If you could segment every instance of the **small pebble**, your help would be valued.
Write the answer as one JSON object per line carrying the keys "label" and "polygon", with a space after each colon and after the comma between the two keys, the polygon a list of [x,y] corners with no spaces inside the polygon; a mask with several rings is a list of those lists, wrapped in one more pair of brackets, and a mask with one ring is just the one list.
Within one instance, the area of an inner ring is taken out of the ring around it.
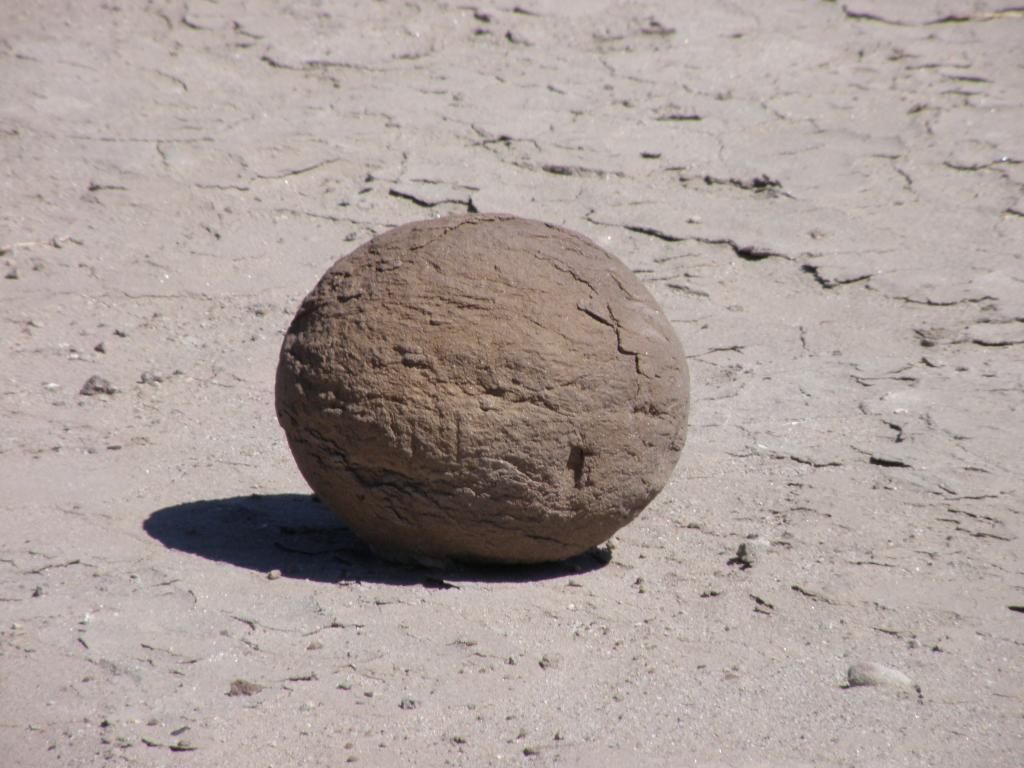
{"label": "small pebble", "polygon": [[158,384],[164,381],[164,377],[162,375],[149,371],[144,371],[140,376],[139,383],[146,384]]}
{"label": "small pebble", "polygon": [[266,578],[269,580],[276,580],[282,578],[282,573],[280,569],[273,569],[267,573]]}
{"label": "small pebble", "polygon": [[111,395],[115,394],[117,390],[109,381],[97,375],[93,375],[84,384],[80,390],[80,394],[86,396],[93,396],[102,394]]}
{"label": "small pebble", "polygon": [[870,686],[878,686],[911,689],[915,687],[914,683],[907,675],[900,671],[874,662],[859,662],[850,666],[847,673],[849,687]]}
{"label": "small pebble", "polygon": [[262,685],[239,678],[231,682],[229,688],[227,695],[232,697],[239,696],[252,696],[262,691],[264,687]]}
{"label": "small pebble", "polygon": [[410,698],[405,698],[401,700],[399,705],[401,709],[406,710],[412,710],[417,707],[417,703],[414,699]]}
{"label": "small pebble", "polygon": [[100,341],[95,345],[93,349],[98,353],[106,353],[106,348],[104,342]]}
{"label": "small pebble", "polygon": [[5,274],[5,278],[10,280],[14,280],[19,279],[19,273],[17,267],[11,267]]}
{"label": "small pebble", "polygon": [[764,556],[768,549],[769,543],[763,540],[754,538],[740,543],[737,549],[736,554],[730,562],[738,564],[744,569],[751,568],[763,561]]}

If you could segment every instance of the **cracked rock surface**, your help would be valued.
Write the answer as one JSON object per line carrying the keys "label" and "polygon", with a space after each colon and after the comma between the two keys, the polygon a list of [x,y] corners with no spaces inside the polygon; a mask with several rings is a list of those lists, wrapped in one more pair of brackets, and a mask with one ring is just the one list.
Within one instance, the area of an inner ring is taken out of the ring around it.
{"label": "cracked rock surface", "polygon": [[408,224],[380,235],[336,263],[303,302],[284,340],[277,376],[277,413],[299,467],[319,497],[377,550],[392,556],[416,559],[522,563],[564,560],[603,542],[640,512],[667,482],[685,440],[689,381],[681,345],[653,298],[625,265],[577,233],[536,221],[501,215],[469,214]]}

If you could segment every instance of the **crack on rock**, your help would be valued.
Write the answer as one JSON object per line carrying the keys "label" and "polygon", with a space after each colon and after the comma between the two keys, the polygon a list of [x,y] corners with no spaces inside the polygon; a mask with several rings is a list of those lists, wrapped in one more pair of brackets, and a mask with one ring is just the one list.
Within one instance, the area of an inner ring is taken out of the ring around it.
{"label": "crack on rock", "polygon": [[[616,335],[616,346],[618,353],[633,357],[635,369],[638,375],[644,376],[640,364],[640,352],[626,348],[623,344],[621,323],[616,316],[610,304],[606,307],[613,323],[613,328]],[[637,395],[639,395],[639,381],[637,387]]]}
{"label": "crack on rock", "polygon": [[577,304],[577,308],[585,314],[605,326],[615,328],[614,323],[600,315],[588,307]]}
{"label": "crack on rock", "polygon": [[547,259],[539,255],[535,254],[536,258],[549,264],[558,271],[569,275],[577,281],[587,286],[594,295],[599,295],[600,292],[587,280],[578,275],[573,269],[559,262]]}
{"label": "crack on rock", "polygon": [[609,277],[613,280],[623,294],[633,301],[642,302],[644,299],[633,294],[614,273],[609,273]]}
{"label": "crack on rock", "polygon": [[[418,251],[445,237],[450,233],[464,226],[474,226],[479,222],[472,220],[461,220],[452,225],[447,225],[438,233],[425,242],[410,247],[409,250],[413,252]],[[489,217],[481,221],[491,221]]]}

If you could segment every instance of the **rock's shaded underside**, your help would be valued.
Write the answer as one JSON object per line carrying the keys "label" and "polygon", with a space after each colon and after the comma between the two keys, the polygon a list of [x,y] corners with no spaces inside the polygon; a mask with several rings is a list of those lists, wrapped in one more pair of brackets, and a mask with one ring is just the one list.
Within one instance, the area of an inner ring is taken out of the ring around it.
{"label": "rock's shaded underside", "polygon": [[337,262],[302,303],[284,341],[277,375],[276,408],[299,468],[318,496],[374,547],[389,556],[500,562],[540,562],[570,557],[600,543],[640,513],[667,481],[684,444],[688,406],[688,375],[682,347],[655,301],[622,263],[579,234],[544,223],[501,215],[462,215],[406,225],[384,233]]}

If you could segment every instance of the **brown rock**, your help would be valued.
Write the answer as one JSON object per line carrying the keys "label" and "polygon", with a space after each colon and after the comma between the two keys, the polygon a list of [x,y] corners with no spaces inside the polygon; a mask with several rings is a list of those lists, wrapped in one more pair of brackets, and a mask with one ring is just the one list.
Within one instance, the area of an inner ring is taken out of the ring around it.
{"label": "brown rock", "polygon": [[475,214],[407,224],[380,235],[336,263],[302,303],[283,342],[276,382],[276,408],[297,464],[317,495],[360,536],[386,556],[425,561],[544,562],[573,556],[599,544],[640,513],[666,483],[684,445],[688,408],[688,373],[682,348],[653,298],[622,263],[579,234],[544,223],[507,216]]}

